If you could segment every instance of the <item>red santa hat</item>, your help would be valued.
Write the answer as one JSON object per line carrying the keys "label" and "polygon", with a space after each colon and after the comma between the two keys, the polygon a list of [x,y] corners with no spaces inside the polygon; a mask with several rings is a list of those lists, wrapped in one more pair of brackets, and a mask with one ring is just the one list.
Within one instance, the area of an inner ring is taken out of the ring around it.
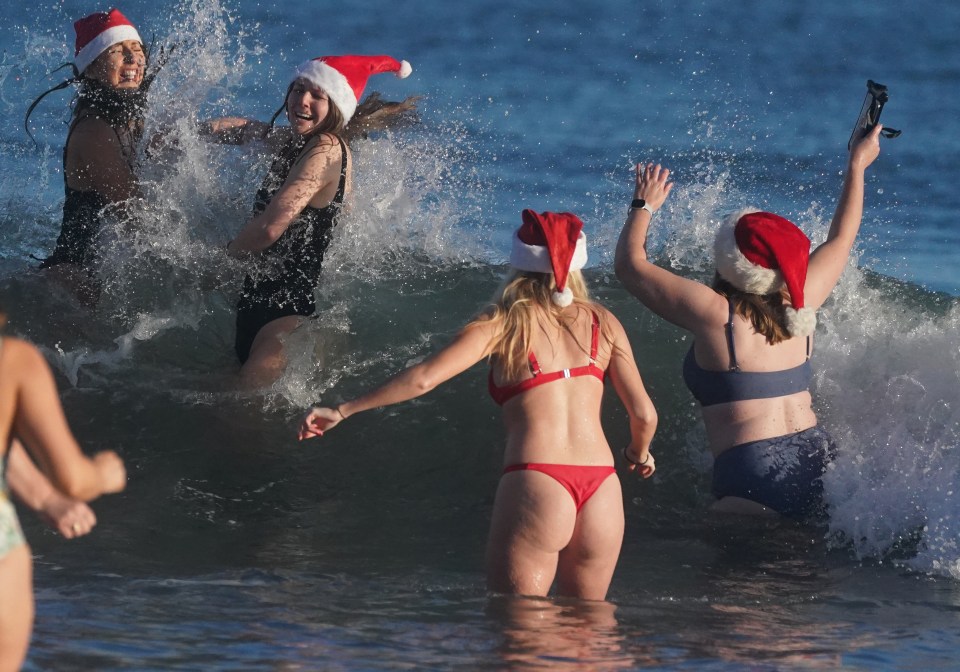
{"label": "red santa hat", "polygon": [[101,12],[94,13],[78,20],[74,24],[76,35],[75,65],[80,74],[104,51],[115,44],[130,40],[142,41],[135,27],[119,10],[114,8],[105,13]]}
{"label": "red santa hat", "polygon": [[570,213],[537,212],[527,209],[522,212],[522,224],[514,236],[509,265],[519,270],[554,274],[556,289],[552,296],[553,301],[563,308],[573,302],[573,293],[566,284],[568,272],[582,269],[587,261],[586,238],[582,231],[583,223],[577,216]]}
{"label": "red santa hat", "polygon": [[343,115],[345,123],[351,119],[361,98],[369,77],[374,74],[393,72],[400,78],[406,78],[412,73],[410,62],[397,60],[387,55],[370,56],[358,55],[344,55],[342,56],[323,56],[304,62],[298,67],[293,80],[303,78],[325,91]]}
{"label": "red santa hat", "polygon": [[742,291],[762,295],[774,293],[786,284],[792,306],[785,307],[787,327],[792,336],[804,336],[812,334],[816,326],[815,310],[804,306],[804,288],[809,260],[810,240],[795,224],[778,215],[750,208],[739,211],[726,218],[715,240],[715,251],[717,271],[721,277]]}

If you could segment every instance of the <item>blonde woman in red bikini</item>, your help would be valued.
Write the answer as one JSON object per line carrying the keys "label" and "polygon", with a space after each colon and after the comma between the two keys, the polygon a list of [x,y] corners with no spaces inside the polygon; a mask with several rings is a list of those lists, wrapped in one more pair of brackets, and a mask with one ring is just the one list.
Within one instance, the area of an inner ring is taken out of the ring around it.
{"label": "blonde woman in red bikini", "polygon": [[629,469],[649,478],[656,466],[649,450],[657,421],[655,409],[645,389],[622,325],[608,310],[590,300],[580,270],[588,260],[582,222],[573,214],[526,211],[512,244],[511,271],[492,305],[462,330],[448,346],[370,392],[333,408],[313,407],[301,423],[300,439],[320,436],[353,414],[419,397],[486,358],[490,361],[489,388],[494,401],[502,406],[506,433],[504,471],[496,494],[487,549],[488,586],[493,592],[545,596],[556,580],[556,594],[592,600],[604,600],[616,565],[623,538],[624,516],[620,482],[615,476],[614,456],[601,428],[600,410],[605,378],[609,378],[629,414],[631,441],[623,450]]}

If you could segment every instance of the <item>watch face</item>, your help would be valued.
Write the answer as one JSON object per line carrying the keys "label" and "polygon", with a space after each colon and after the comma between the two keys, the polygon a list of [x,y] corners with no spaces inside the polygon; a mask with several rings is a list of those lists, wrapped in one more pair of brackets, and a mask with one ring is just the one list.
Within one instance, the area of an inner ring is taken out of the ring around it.
{"label": "watch face", "polygon": [[644,199],[635,199],[632,201],[631,208],[633,208],[638,209],[643,208],[646,204]]}

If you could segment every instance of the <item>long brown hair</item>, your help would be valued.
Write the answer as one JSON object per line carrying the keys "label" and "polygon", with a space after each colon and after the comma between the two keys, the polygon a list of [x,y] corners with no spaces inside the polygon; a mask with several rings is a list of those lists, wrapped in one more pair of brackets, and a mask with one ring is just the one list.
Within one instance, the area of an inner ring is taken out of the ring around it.
{"label": "long brown hair", "polygon": [[717,273],[714,277],[712,288],[730,301],[733,305],[735,313],[748,320],[756,332],[764,335],[770,346],[792,338],[787,328],[785,311],[787,296],[785,287],[771,294],[762,295],[744,292],[725,280]]}
{"label": "long brown hair", "polygon": [[[552,295],[556,288],[553,274],[513,270],[505,279],[495,295],[493,302],[484,315],[474,322],[497,322],[501,324],[498,334],[491,343],[488,359],[496,361],[501,368],[506,379],[511,380],[521,379],[529,367],[528,356],[532,349],[534,329],[546,330],[549,326],[569,329],[562,317],[563,308],[553,302]],[[602,312],[593,310],[594,303],[590,300],[586,284],[580,271],[572,271],[568,274],[566,286],[573,292],[573,303],[585,307],[598,315],[603,336],[609,343],[614,342]]]}

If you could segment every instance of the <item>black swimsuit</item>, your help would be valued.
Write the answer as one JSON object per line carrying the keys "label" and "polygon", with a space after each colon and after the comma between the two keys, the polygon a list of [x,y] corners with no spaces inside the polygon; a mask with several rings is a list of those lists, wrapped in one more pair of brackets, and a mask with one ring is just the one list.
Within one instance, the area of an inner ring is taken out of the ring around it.
{"label": "black swimsuit", "polygon": [[[330,204],[322,208],[306,207],[275,242],[260,254],[262,266],[258,273],[246,276],[237,309],[235,350],[241,363],[247,361],[256,334],[269,322],[282,317],[294,315],[310,316],[315,312],[314,289],[318,283],[324,254],[332,238],[332,232],[344,198],[347,166],[347,152],[343,140],[338,137],[342,155],[340,178],[336,194]],[[279,152],[257,193],[253,209],[253,215],[261,214],[286,180],[293,166],[299,158],[306,144],[302,139],[297,139]]]}
{"label": "black swimsuit", "polygon": [[[47,268],[64,263],[77,264],[92,273],[97,257],[96,243],[101,230],[103,210],[109,203],[108,199],[98,191],[82,191],[73,189],[67,185],[67,149],[71,136],[79,121],[88,117],[84,116],[76,119],[71,126],[63,150],[64,183],[65,197],[61,230],[53,253],[41,262],[40,268]],[[131,142],[125,142],[118,127],[110,126],[116,134],[124,155],[133,170],[135,152]]]}

